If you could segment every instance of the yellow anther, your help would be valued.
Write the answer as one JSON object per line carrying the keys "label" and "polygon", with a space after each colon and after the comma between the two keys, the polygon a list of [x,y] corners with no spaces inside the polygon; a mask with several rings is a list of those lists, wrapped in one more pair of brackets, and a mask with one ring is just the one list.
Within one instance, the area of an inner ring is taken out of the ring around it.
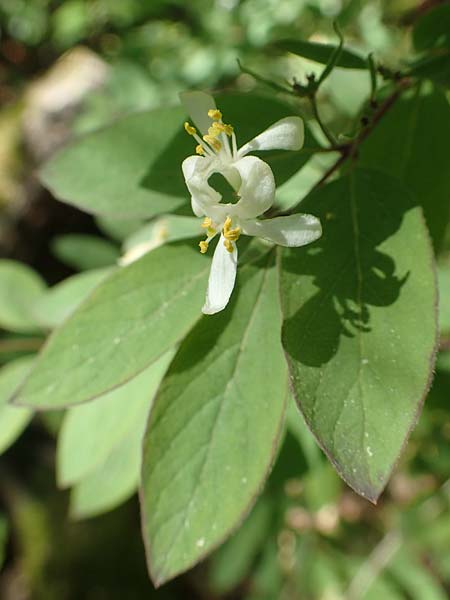
{"label": "yellow anther", "polygon": [[187,133],[192,136],[196,134],[197,132],[197,130],[187,122],[184,123],[184,128]]}
{"label": "yellow anther", "polygon": [[[231,227],[232,221],[230,217],[227,217],[227,218],[224,224],[223,231],[223,237],[224,235],[226,241],[233,242],[237,241],[240,237],[241,231],[239,227],[237,227],[233,229]],[[226,245],[227,249],[229,248]]]}
{"label": "yellow anther", "polygon": [[226,249],[229,253],[232,253],[233,251],[234,250],[232,241],[228,240],[230,239],[225,239],[224,241],[224,245]]}
{"label": "yellow anther", "polygon": [[214,123],[208,130],[208,135],[214,138],[216,138],[221,132],[221,130],[217,127],[215,126],[219,125],[218,123]]}
{"label": "yellow anther", "polygon": [[221,150],[222,145],[219,140],[218,140],[214,137],[210,135],[204,135],[203,137],[204,141],[208,143],[208,144],[217,151]]}
{"label": "yellow anther", "polygon": [[208,115],[211,119],[216,120],[218,121],[222,119],[222,114],[220,110],[216,109],[212,109],[208,110]]}
{"label": "yellow anther", "polygon": [[212,219],[209,217],[205,217],[203,221],[201,226],[204,228],[208,228],[211,227],[212,223]]}
{"label": "yellow anther", "polygon": [[202,145],[200,144],[199,143],[196,147],[196,154],[203,156],[205,155],[205,151]]}
{"label": "yellow anther", "polygon": [[225,221],[223,229],[224,229],[224,232],[230,229],[232,222],[232,220],[230,216],[228,216]]}
{"label": "yellow anther", "polygon": [[224,133],[228,136],[231,136],[234,130],[234,129],[231,125],[217,122],[214,122],[211,128],[209,128],[215,130],[215,135],[218,135],[218,133]]}
{"label": "yellow anther", "polygon": [[203,254],[207,252],[209,245],[210,244],[206,241],[201,241],[199,242],[200,252]]}

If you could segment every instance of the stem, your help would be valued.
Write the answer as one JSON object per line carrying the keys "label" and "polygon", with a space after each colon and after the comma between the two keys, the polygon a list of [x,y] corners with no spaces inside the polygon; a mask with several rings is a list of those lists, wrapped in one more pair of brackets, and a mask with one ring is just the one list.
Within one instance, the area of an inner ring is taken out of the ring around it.
{"label": "stem", "polygon": [[333,148],[333,150],[336,146],[336,141],[334,137],[322,120],[319,113],[315,94],[314,93],[308,96],[311,103],[312,108],[314,116],[322,131]]}
{"label": "stem", "polygon": [[342,145],[337,148],[341,153],[341,156],[334,165],[330,167],[313,189],[320,187],[324,182],[350,158],[354,159],[360,146],[372,132],[380,121],[398,99],[404,91],[412,86],[411,80],[406,79],[399,82],[398,86],[390,96],[385,100],[374,114],[371,120],[360,132],[355,139],[348,143]]}
{"label": "stem", "polygon": [[360,568],[352,580],[345,596],[349,600],[357,600],[363,597],[380,574],[389,564],[401,547],[402,539],[400,532],[395,531],[388,532],[385,536],[375,548],[365,563]]}

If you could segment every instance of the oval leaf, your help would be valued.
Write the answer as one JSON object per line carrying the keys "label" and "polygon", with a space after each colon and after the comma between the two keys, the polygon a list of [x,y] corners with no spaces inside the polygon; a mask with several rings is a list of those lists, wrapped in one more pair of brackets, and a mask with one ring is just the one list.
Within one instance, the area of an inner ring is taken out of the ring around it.
{"label": "oval leaf", "polygon": [[168,372],[153,406],[144,443],[141,502],[144,536],[151,575],[156,586],[188,569],[204,557],[235,529],[249,510],[260,490],[272,462],[282,424],[286,392],[286,367],[279,342],[280,319],[274,267],[266,268],[267,256],[264,262],[241,269],[241,275],[246,274],[244,283],[227,310],[212,317],[204,317],[183,343]]}
{"label": "oval leaf", "polygon": [[[324,44],[300,40],[281,40],[276,43],[276,47],[283,50],[322,64],[328,64],[331,57],[336,50],[338,46],[330,44]],[[344,48],[335,66],[352,69],[368,69],[368,64],[365,59],[356,53]]]}
{"label": "oval leaf", "polygon": [[[181,171],[181,162],[196,151],[192,138],[186,134],[183,124],[187,117],[181,108],[167,108],[131,115],[104,129],[82,138],[60,152],[45,165],[40,174],[41,181],[60,200],[76,206],[90,213],[125,218],[148,217],[173,211],[190,200]],[[239,147],[247,142],[275,121],[292,114],[292,107],[277,100],[254,95],[235,94],[216,98],[225,118],[235,126]],[[272,167],[278,184],[282,183],[294,174],[311,157],[309,152],[270,151],[264,153],[264,158]],[[304,146],[314,146],[315,142],[308,130]]]}
{"label": "oval leaf", "polygon": [[144,369],[177,343],[190,329],[201,314],[210,259],[189,246],[180,244],[161,247],[128,266],[116,272],[97,288],[60,329],[55,331],[45,346],[35,368],[18,395],[17,403],[38,408],[57,408],[85,402],[122,384]]}
{"label": "oval leaf", "polygon": [[105,269],[97,269],[75,275],[66,279],[45,291],[36,301],[32,307],[32,311],[33,316],[40,325],[47,328],[52,329],[60,326],[108,275],[112,273],[112,269],[103,268]]}
{"label": "oval leaf", "polygon": [[441,248],[450,212],[450,179],[448,175],[450,171],[450,153],[448,149],[448,139],[450,139],[450,107],[444,93],[427,85],[416,91],[409,92],[400,98],[377,125],[360,149],[360,164],[383,171],[400,179],[422,206],[436,251]]}
{"label": "oval leaf", "polygon": [[311,430],[345,481],[361,495],[375,501],[383,489],[416,420],[431,380],[437,337],[436,307],[437,295],[432,252],[420,208],[414,207],[410,195],[395,179],[374,171],[358,171],[318,190],[302,201],[302,211],[313,212],[322,219],[324,236],[309,248],[283,251],[281,283],[282,306],[284,315],[283,342],[289,365],[293,390],[300,408]]}
{"label": "oval leaf", "polygon": [[59,484],[64,487],[76,483],[101,466],[121,443],[128,434],[145,422],[154,396],[161,380],[174,354],[172,349],[137,376],[119,388],[87,404],[70,409],[65,416],[58,440],[57,463],[57,477]]}

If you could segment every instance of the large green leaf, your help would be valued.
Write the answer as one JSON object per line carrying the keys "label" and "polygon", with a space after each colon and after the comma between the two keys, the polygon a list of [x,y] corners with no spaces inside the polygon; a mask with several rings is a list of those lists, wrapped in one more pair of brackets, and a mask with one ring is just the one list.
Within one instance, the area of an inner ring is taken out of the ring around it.
{"label": "large green leaf", "polygon": [[[313,42],[302,40],[287,39],[278,41],[275,45],[280,49],[314,61],[326,65],[337,48],[336,45]],[[368,69],[368,64],[365,58],[354,52],[344,48],[335,66],[352,69]]]}
{"label": "large green leaf", "polygon": [[25,357],[11,362],[4,366],[0,370],[0,453],[4,452],[17,438],[32,418],[32,412],[28,409],[9,405],[8,402],[11,398],[18,387],[23,381],[29,372],[34,359],[31,357]]}
{"label": "large green leaf", "polygon": [[307,248],[284,250],[282,259],[281,292],[284,317],[283,344],[288,360],[294,394],[308,425],[342,477],[360,494],[375,501],[384,487],[419,413],[422,402],[430,383],[437,337],[437,294],[432,252],[420,208],[416,206],[407,190],[395,179],[376,171],[355,171],[349,175],[314,192],[302,202],[302,211],[314,213],[322,219],[324,233],[322,239]]}
{"label": "large green leaf", "polygon": [[[181,170],[181,163],[188,156],[194,153],[193,139],[184,132],[183,123],[187,117],[182,108],[165,108],[129,116],[104,129],[88,135],[60,152],[45,165],[41,172],[41,181],[61,200],[79,207],[90,213],[126,217],[145,217],[172,211],[188,201],[189,195],[185,186]],[[235,126],[239,145],[247,142],[274,121],[291,114],[293,108],[277,100],[254,95],[218,96],[217,101],[224,113],[226,120]],[[277,182],[281,183],[289,178],[308,160],[310,153],[271,151],[263,154],[273,168]],[[305,145],[315,145],[314,141],[308,131]]]}
{"label": "large green leaf", "polygon": [[65,416],[58,440],[57,465],[57,478],[61,486],[69,486],[79,481],[101,466],[121,443],[128,434],[146,420],[155,393],[175,351],[171,350],[141,373],[122,386],[87,404],[70,409]]}
{"label": "large green leaf", "polygon": [[34,331],[38,328],[35,321],[32,316],[31,311],[34,302],[42,293],[45,289],[45,284],[38,274],[30,268],[23,264],[12,260],[2,259],[0,262],[0,327],[12,331],[23,332]]}
{"label": "large green leaf", "polygon": [[446,50],[438,50],[437,52],[409,64],[409,75],[423,79],[428,79],[447,89],[450,89],[450,48]]}
{"label": "large green leaf", "polygon": [[441,6],[437,6],[426,12],[416,23],[413,30],[413,39],[416,50],[421,51],[427,50],[436,46],[443,45],[450,45],[450,5],[447,3]]}
{"label": "large green leaf", "polygon": [[100,395],[125,382],[144,369],[177,343],[200,317],[210,260],[189,245],[177,244],[160,247],[134,263],[116,272],[97,288],[72,316],[49,339],[31,375],[19,393],[17,400],[19,404],[40,408],[57,408],[81,403]]}
{"label": "large green leaf", "polygon": [[450,137],[450,106],[444,94],[430,85],[424,85],[421,89],[415,90],[401,97],[382,119],[362,146],[360,158],[362,165],[378,169],[393,175],[401,180],[415,196],[422,206],[435,246],[438,251],[441,247],[450,212],[450,153],[447,148]]}
{"label": "large green leaf", "polygon": [[275,270],[270,264],[272,255],[241,270],[243,282],[227,309],[214,317],[204,317],[183,343],[163,382],[152,409],[144,442],[142,481],[142,518],[150,571],[154,582],[158,585],[191,567],[222,542],[238,525],[249,510],[260,490],[274,457],[281,429],[286,395],[286,367],[279,342],[280,320]]}

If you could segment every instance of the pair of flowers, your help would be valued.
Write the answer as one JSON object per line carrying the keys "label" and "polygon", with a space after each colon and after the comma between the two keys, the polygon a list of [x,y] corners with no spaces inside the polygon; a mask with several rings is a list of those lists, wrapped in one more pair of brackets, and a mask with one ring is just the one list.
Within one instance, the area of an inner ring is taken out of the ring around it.
{"label": "pair of flowers", "polygon": [[[214,314],[224,309],[230,298],[236,278],[238,252],[237,243],[240,235],[258,236],[275,244],[292,247],[299,247],[315,241],[322,233],[320,221],[312,215],[298,214],[262,220],[258,218],[273,205],[275,198],[275,180],[270,166],[258,157],[247,155],[252,151],[277,149],[299,151],[304,141],[304,128],[302,119],[294,116],[281,119],[239,149],[233,127],[223,122],[221,112],[217,109],[213,97],[202,92],[181,93],[181,100],[199,132],[190,123],[185,123],[185,131],[197,140],[196,155],[190,156],[183,161],[182,168],[186,184],[191,195],[192,210],[197,217],[203,217],[206,239],[199,244],[201,253],[206,252],[212,239],[220,235],[213,257],[205,302],[202,311],[206,314]],[[211,176],[218,173],[223,176],[235,192],[236,202],[223,202],[222,195],[208,183]]]}

